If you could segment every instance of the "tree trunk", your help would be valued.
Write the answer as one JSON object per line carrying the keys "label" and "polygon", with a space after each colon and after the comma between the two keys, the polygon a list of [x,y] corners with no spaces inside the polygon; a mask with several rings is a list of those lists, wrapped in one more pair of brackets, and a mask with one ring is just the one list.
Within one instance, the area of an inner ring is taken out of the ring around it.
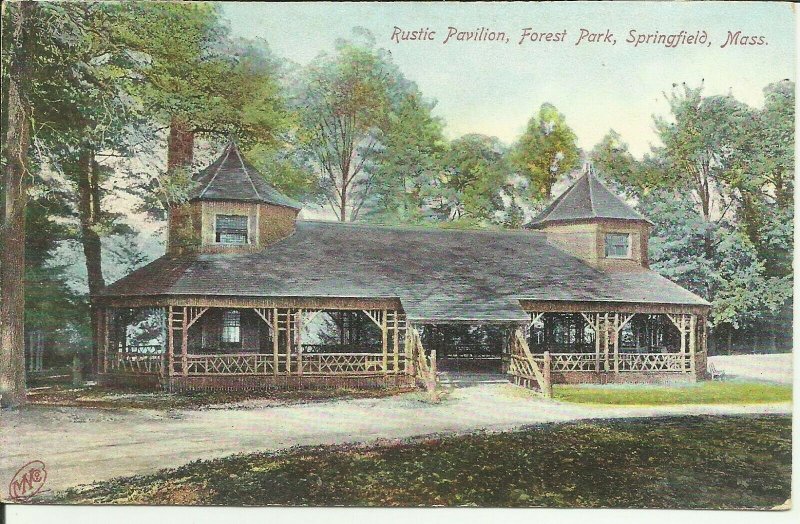
{"label": "tree trunk", "polygon": [[[102,268],[102,252],[101,239],[97,229],[101,218],[100,171],[99,166],[95,159],[95,152],[92,147],[86,146],[81,151],[78,159],[77,174],[78,182],[79,210],[82,244],[87,272],[90,301],[90,318],[92,333],[92,364],[97,364],[100,346],[100,342],[97,338],[100,326],[99,309],[95,304],[95,297],[106,288]],[[94,370],[99,373],[99,368]]]}
{"label": "tree trunk", "polygon": [[5,140],[7,162],[4,175],[5,204],[4,219],[0,241],[0,406],[13,407],[24,403],[26,399],[25,381],[24,290],[25,246],[25,208],[27,199],[28,181],[27,174],[31,116],[32,110],[25,91],[30,83],[30,73],[27,66],[32,36],[27,24],[36,8],[33,2],[20,2],[17,6],[5,5],[13,13],[12,52],[8,66],[7,86],[8,90],[7,129]]}
{"label": "tree trunk", "polygon": [[190,167],[193,162],[194,138],[194,132],[191,128],[187,120],[177,116],[171,118],[168,142],[167,169],[170,171],[176,168]]}

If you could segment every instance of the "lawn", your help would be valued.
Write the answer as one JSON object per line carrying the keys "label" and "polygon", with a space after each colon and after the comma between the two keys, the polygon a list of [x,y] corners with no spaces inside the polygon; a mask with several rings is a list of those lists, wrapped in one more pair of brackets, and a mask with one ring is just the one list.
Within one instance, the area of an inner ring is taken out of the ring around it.
{"label": "lawn", "polygon": [[239,455],[211,461],[200,461],[152,475],[124,478],[73,489],[55,496],[58,503],[82,503],[358,506],[500,506],[682,508],[771,508],[784,503],[790,496],[791,451],[791,418],[783,416],[739,417],[689,417],[550,424],[513,432],[430,438],[386,445],[307,447],[282,452]]}
{"label": "lawn", "polygon": [[554,385],[554,399],[568,402],[615,405],[657,405],[680,404],[747,404],[773,402],[792,402],[792,386],[788,385],[763,382],[729,380],[727,381],[705,381],[692,384],[665,386],[635,385],[608,385],[598,386],[576,385]]}

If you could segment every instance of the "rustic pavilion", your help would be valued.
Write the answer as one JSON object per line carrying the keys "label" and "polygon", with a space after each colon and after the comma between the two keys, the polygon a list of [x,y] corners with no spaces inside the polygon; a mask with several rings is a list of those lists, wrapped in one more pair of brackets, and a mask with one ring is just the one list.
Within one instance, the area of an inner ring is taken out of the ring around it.
{"label": "rustic pavilion", "polygon": [[[194,187],[187,202],[170,210],[167,254],[106,288],[92,303],[99,309],[97,372],[103,382],[137,382],[170,389],[260,389],[278,387],[372,387],[419,384],[435,387],[437,367],[461,361],[478,361],[508,374],[510,381],[549,395],[551,383],[601,383],[694,381],[705,376],[708,302],[649,269],[647,251],[651,223],[605,187],[590,169],[521,231],[450,230],[297,220],[301,205],[271,188],[231,141],[216,161],[193,177]],[[317,315],[359,316],[374,325],[373,344],[310,344],[303,333]],[[446,327],[463,325],[491,327],[496,340],[478,347],[455,347],[447,342]]]}

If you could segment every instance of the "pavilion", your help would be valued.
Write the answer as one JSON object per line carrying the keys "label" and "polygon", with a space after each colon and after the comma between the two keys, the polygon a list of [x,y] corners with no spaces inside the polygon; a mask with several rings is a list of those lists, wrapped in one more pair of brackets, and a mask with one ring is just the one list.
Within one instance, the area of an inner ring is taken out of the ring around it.
{"label": "pavilion", "polygon": [[[137,382],[170,389],[246,389],[335,386],[373,387],[435,382],[437,366],[460,361],[481,361],[507,373],[513,382],[548,394],[552,383],[600,383],[692,381],[705,377],[708,302],[648,268],[647,246],[651,223],[604,186],[590,168],[524,229],[513,231],[456,230],[297,220],[301,205],[270,187],[231,141],[216,161],[193,177],[195,184],[186,203],[170,208],[167,254],[112,284],[92,300],[102,317],[96,336],[100,347],[95,364],[103,382]],[[320,315],[334,316],[341,322],[357,317],[370,320],[373,332],[356,341],[343,339],[340,344],[308,343],[306,327]],[[489,330],[495,337],[471,347],[455,347],[447,342],[447,327],[467,325]]]}

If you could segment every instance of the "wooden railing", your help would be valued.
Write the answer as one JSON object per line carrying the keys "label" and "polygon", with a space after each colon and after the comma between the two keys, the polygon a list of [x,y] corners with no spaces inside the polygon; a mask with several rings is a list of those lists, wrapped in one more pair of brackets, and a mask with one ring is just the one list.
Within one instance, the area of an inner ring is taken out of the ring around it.
{"label": "wooden railing", "polygon": [[[204,354],[200,355],[194,354],[187,355],[187,375],[266,375],[274,373],[274,359],[273,354],[241,353],[233,354]],[[286,355],[281,355],[279,359],[279,370],[282,365],[285,371]],[[182,371],[182,364],[179,359],[176,363],[176,373]]]}
{"label": "wooden railing", "polygon": [[[690,358],[689,354],[673,353],[619,353],[618,372],[666,372],[671,373],[690,372]],[[598,369],[597,364],[597,355],[593,353],[551,353],[552,371],[557,373],[572,372],[594,372]],[[609,358],[611,372],[613,372],[613,354]],[[605,368],[601,365],[600,370]],[[603,359],[601,355],[601,364]]]}
{"label": "wooden railing", "polygon": [[406,332],[405,348],[406,356],[410,359],[413,364],[414,374],[418,383],[425,387],[429,393],[435,392],[438,382],[436,366],[436,351],[432,350],[430,356],[426,356],[419,332],[414,328],[409,328]]}
{"label": "wooden railing", "polygon": [[511,381],[515,384],[535,391],[546,397],[552,397],[552,383],[550,375],[550,357],[549,353],[539,356],[535,356],[531,353],[524,335],[521,329],[516,329],[512,334],[509,341],[510,359],[508,373],[511,377]]}
{"label": "wooden railing", "polygon": [[144,354],[136,352],[117,352],[109,361],[111,371],[116,371],[134,374],[151,374],[160,373],[163,361],[163,354]]}
{"label": "wooden railing", "polygon": [[619,372],[665,372],[676,373],[689,372],[691,364],[691,358],[689,354],[675,353],[619,353]]}
{"label": "wooden railing", "polygon": [[[382,353],[317,353],[315,354],[303,354],[301,358],[293,354],[291,361],[291,369],[287,370],[286,354],[279,355],[277,374],[330,375],[371,375],[384,373]],[[276,373],[273,354],[249,353],[238,353],[234,354],[187,354],[187,375],[267,375]],[[391,360],[386,372],[391,373],[400,372],[404,367],[402,358],[396,371]],[[174,367],[176,375],[182,373],[182,361],[177,360]]]}
{"label": "wooden railing", "polygon": [[[340,375],[375,374],[383,372],[383,357],[381,353],[319,353],[315,354],[302,354],[302,373],[310,375]],[[390,360],[388,372],[394,373],[396,370],[391,369],[392,364]]]}
{"label": "wooden railing", "polygon": [[594,353],[551,353],[552,372],[588,371],[595,372],[597,368],[597,355]]}

